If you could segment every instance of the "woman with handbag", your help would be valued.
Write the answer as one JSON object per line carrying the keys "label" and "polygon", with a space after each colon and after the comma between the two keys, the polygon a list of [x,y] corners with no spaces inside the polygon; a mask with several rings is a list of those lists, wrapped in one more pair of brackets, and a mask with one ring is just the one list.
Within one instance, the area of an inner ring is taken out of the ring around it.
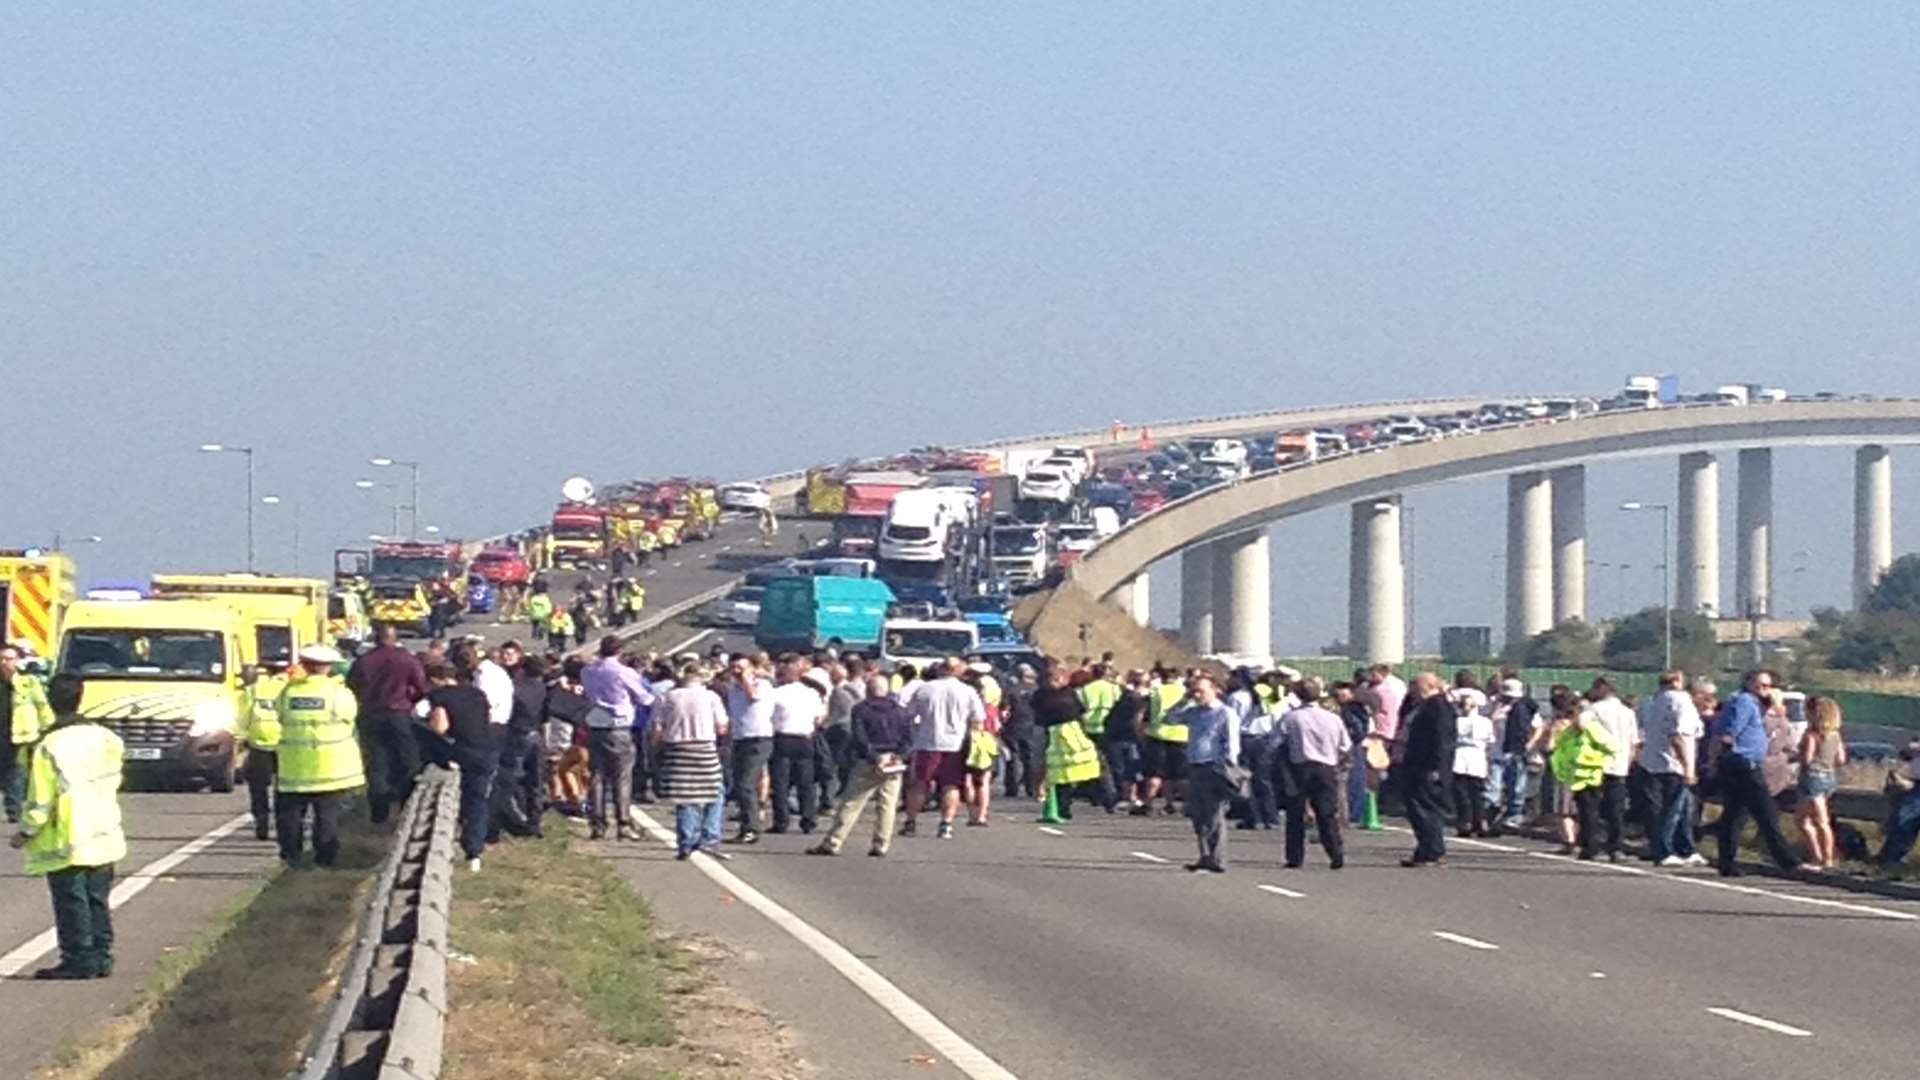
{"label": "woman with handbag", "polygon": [[1246,791],[1250,774],[1238,762],[1240,751],[1240,721],[1234,710],[1221,701],[1213,677],[1203,672],[1193,676],[1189,684],[1190,703],[1177,712],[1178,721],[1186,726],[1188,733],[1186,756],[1189,786],[1187,812],[1195,831],[1199,854],[1196,861],[1185,866],[1191,872],[1225,873],[1225,811],[1233,799]]}

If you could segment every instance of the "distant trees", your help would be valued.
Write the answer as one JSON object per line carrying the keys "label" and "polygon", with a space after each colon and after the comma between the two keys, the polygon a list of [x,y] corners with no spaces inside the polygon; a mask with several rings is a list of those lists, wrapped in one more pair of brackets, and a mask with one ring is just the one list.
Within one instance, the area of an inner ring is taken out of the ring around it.
{"label": "distant trees", "polygon": [[1517,648],[1509,647],[1507,661],[1520,667],[1598,667],[1602,659],[1603,640],[1597,628],[1581,620],[1569,620],[1529,638]]}
{"label": "distant trees", "polygon": [[[1662,608],[1654,606],[1629,615],[1614,623],[1606,636],[1602,651],[1603,663],[1611,670],[1659,672],[1665,665],[1665,641],[1666,621]],[[1674,666],[1690,672],[1709,672],[1719,669],[1721,651],[1717,643],[1712,622],[1703,614],[1674,610],[1672,618],[1672,658]]]}

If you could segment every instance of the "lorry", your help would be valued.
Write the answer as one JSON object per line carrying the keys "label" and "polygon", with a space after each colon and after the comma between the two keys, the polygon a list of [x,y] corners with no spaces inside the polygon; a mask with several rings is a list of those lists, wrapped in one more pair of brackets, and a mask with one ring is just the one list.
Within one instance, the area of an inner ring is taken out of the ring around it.
{"label": "lorry", "polygon": [[856,485],[891,487],[901,490],[921,486],[925,480],[919,473],[905,470],[865,469],[849,466],[808,470],[805,487],[801,494],[801,510],[804,515],[816,517],[834,517],[846,512],[849,487]]}
{"label": "lorry", "polygon": [[1750,403],[1750,388],[1744,384],[1728,384],[1717,387],[1713,395],[1713,402],[1722,405],[1731,405],[1744,406]]}
{"label": "lorry", "polygon": [[861,480],[845,485],[841,512],[832,518],[832,540],[839,554],[848,557],[872,557],[876,552],[882,528],[894,498],[901,493],[916,488],[921,478],[909,475],[878,480]]}
{"label": "lorry", "polygon": [[58,645],[63,617],[75,598],[75,575],[72,560],[63,553],[32,548],[0,550],[0,631],[4,631],[4,642],[30,648],[37,656],[51,660]]}
{"label": "lorry", "polygon": [[754,638],[757,647],[776,653],[785,651],[808,652],[829,647],[868,654],[878,649],[888,610],[895,598],[892,589],[879,579],[830,576],[798,576],[777,578],[767,583],[760,599]]}
{"label": "lorry", "polygon": [[1047,534],[1045,525],[1019,524],[998,524],[989,531],[990,560],[993,573],[1013,584],[1023,584],[1040,580],[1045,574],[1047,566]]}
{"label": "lorry", "polygon": [[606,507],[588,503],[562,503],[552,513],[549,530],[549,564],[556,567],[594,565],[604,562],[609,556],[609,515]]}
{"label": "lorry", "polygon": [[1656,408],[1676,404],[1679,399],[1679,382],[1676,374],[1659,375],[1633,375],[1628,377],[1619,398],[1632,408]]}
{"label": "lorry", "polygon": [[137,593],[128,599],[81,599],[70,605],[60,641],[56,671],[82,676],[85,685],[78,713],[111,729],[125,743],[125,766],[129,777],[202,782],[215,793],[233,791],[241,740],[259,674],[256,633],[228,598],[139,598]]}
{"label": "lorry", "polygon": [[224,574],[157,574],[152,577],[150,595],[157,599],[202,599],[225,603],[241,615],[253,640],[251,662],[281,672],[291,665],[299,650],[310,645],[328,643],[327,620],[330,590],[326,581],[245,573]]}

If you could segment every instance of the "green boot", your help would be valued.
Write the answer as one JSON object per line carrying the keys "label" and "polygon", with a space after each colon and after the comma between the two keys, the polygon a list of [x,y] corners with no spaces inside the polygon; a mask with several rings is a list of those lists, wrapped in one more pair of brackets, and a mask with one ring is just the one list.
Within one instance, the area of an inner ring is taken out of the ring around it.
{"label": "green boot", "polygon": [[1369,791],[1366,797],[1366,806],[1364,819],[1361,828],[1366,831],[1382,831],[1383,827],[1379,814],[1377,793]]}

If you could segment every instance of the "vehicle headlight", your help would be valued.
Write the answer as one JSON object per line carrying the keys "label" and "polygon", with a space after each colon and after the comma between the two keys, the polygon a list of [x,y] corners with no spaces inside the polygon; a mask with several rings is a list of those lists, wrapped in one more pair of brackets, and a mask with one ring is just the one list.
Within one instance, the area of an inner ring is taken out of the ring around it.
{"label": "vehicle headlight", "polygon": [[202,737],[220,733],[233,733],[237,727],[237,714],[231,703],[210,700],[201,703],[194,708],[192,722],[188,733],[190,737]]}

